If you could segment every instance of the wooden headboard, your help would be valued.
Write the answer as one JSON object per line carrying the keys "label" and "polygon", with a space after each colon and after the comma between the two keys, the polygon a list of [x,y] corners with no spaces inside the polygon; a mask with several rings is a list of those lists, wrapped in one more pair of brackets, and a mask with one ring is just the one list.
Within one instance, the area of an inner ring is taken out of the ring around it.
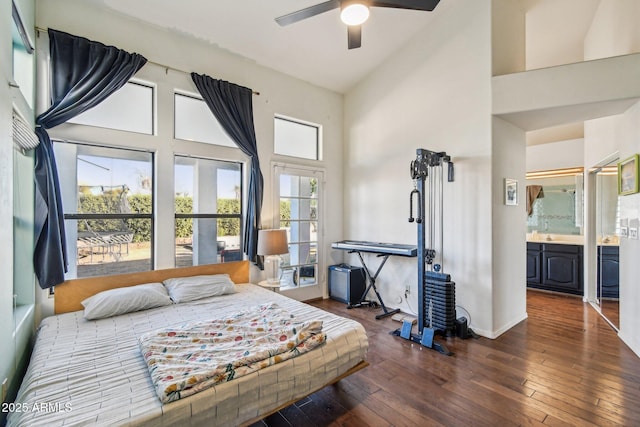
{"label": "wooden headboard", "polygon": [[249,261],[244,261],[231,262],[190,267],[156,270],[144,272],[86,278],[69,280],[55,287],[54,296],[54,314],[59,314],[83,309],[81,303],[84,299],[106,290],[154,282],[161,282],[166,279],[174,277],[181,277],[212,274],[228,274],[234,283],[249,283]]}

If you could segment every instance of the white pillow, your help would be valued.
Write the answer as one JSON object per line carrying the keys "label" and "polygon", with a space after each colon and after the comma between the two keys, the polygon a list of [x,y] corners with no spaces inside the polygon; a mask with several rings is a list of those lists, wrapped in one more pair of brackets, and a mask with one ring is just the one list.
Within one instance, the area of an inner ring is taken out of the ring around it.
{"label": "white pillow", "polygon": [[236,289],[228,274],[218,274],[216,275],[207,275],[173,278],[164,280],[163,283],[167,289],[172,301],[176,303],[191,301],[207,297],[235,293]]}
{"label": "white pillow", "polygon": [[84,307],[84,318],[88,320],[100,319],[127,313],[152,308],[173,304],[165,287],[160,283],[149,283],[133,286],[113,289],[101,292],[86,299],[81,303]]}

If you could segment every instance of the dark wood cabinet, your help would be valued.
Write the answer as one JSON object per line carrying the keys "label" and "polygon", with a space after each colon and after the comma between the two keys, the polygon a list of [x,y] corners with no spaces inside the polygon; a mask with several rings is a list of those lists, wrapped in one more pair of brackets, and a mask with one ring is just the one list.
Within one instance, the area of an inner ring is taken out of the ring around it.
{"label": "dark wood cabinet", "polygon": [[541,285],[541,244],[535,243],[527,243],[527,284]]}
{"label": "dark wood cabinet", "polygon": [[619,298],[619,246],[598,246],[598,259],[597,270],[598,296],[602,296],[604,298]]}
{"label": "dark wood cabinet", "polygon": [[527,243],[527,286],[536,288],[579,295],[583,295],[582,264],[582,257],[583,247],[579,245],[570,245],[546,243]]}

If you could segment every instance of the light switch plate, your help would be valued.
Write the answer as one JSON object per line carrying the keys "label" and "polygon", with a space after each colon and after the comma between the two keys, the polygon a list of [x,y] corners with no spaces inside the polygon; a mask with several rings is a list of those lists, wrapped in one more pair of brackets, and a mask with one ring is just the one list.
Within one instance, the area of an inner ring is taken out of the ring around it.
{"label": "light switch plate", "polygon": [[638,240],[638,228],[634,227],[630,227],[632,228],[629,228],[629,238]]}
{"label": "light switch plate", "polygon": [[621,218],[620,221],[620,237],[624,238],[628,238],[629,236],[629,219],[627,218]]}

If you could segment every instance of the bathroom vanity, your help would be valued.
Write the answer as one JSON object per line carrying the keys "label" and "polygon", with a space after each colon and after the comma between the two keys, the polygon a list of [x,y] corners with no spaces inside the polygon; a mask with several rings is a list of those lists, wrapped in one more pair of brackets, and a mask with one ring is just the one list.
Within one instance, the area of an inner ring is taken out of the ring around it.
{"label": "bathroom vanity", "polygon": [[583,246],[579,244],[552,242],[527,241],[527,287],[579,295],[584,295],[584,282],[582,277],[583,263]]}

